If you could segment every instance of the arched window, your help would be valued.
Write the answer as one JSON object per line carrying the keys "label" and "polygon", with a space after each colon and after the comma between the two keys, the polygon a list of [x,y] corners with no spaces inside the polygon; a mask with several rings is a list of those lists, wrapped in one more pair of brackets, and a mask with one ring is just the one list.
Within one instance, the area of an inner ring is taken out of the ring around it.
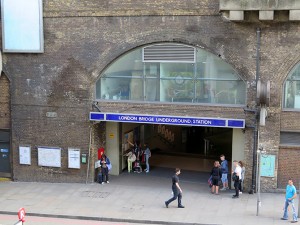
{"label": "arched window", "polygon": [[246,98],[246,84],[234,70],[231,66],[218,57],[201,49],[185,45],[173,43],[162,43],[139,48],[121,56],[106,69],[101,75],[96,85],[96,100],[135,101],[160,102],[204,103],[217,104],[245,104]]}
{"label": "arched window", "polygon": [[300,109],[300,63],[298,63],[293,69],[288,76],[285,82],[284,89],[284,108],[296,109]]}

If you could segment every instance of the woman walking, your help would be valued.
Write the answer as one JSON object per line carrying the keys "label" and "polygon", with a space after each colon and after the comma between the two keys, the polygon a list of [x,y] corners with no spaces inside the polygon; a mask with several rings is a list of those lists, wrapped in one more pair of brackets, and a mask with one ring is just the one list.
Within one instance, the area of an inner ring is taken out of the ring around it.
{"label": "woman walking", "polygon": [[239,161],[239,164],[241,168],[241,180],[239,188],[239,194],[242,194],[243,190],[244,179],[245,175],[245,167],[243,162],[241,161]]}
{"label": "woman walking", "polygon": [[219,193],[219,182],[221,178],[222,174],[222,170],[221,172],[219,161],[215,161],[214,163],[214,167],[213,167],[211,172],[212,180],[212,184],[211,193],[214,194],[218,195]]}

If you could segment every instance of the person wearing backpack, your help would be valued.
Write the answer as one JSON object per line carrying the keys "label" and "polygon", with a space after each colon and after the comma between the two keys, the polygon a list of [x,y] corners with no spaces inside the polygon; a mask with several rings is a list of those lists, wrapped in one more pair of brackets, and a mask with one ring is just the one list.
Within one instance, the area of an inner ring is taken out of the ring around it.
{"label": "person wearing backpack", "polygon": [[211,172],[212,180],[212,184],[211,193],[214,194],[219,195],[219,183],[221,179],[222,173],[220,167],[219,161],[215,161],[214,163],[214,167],[213,167]]}

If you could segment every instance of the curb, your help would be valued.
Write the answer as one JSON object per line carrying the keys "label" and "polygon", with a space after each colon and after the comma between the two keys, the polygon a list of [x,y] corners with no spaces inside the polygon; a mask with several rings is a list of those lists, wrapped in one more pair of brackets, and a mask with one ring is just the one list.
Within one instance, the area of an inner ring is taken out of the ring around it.
{"label": "curb", "polygon": [[[63,215],[41,214],[43,213],[26,213],[26,216],[28,216],[42,217],[55,218],[69,219],[86,220],[98,221],[113,222],[122,222],[129,223],[146,224],[150,224],[169,225],[219,225],[217,224],[212,224],[192,223],[188,223],[167,221],[163,221],[143,220],[126,219],[118,218],[98,217],[81,216]],[[13,215],[17,215],[17,213],[15,212],[4,211],[0,211],[0,214]]]}

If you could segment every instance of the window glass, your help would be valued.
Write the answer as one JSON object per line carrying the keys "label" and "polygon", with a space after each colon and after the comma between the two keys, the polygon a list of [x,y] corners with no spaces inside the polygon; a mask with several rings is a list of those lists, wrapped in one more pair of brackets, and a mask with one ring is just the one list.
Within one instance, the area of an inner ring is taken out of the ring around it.
{"label": "window glass", "polygon": [[[162,60],[161,62],[143,60],[143,49],[139,48],[122,56],[110,65],[101,75],[96,84],[96,99],[116,100],[118,101],[123,100],[156,102],[154,101],[164,102],[208,103],[213,104],[245,104],[246,98],[246,84],[234,70],[231,66],[218,57],[201,49],[196,49],[194,62],[179,61],[175,62]],[[158,51],[151,53],[155,55],[156,59],[160,57]],[[161,52],[163,60],[164,52]]]}
{"label": "window glass", "polygon": [[284,92],[284,108],[296,109],[300,109],[300,62],[292,71],[289,75],[285,83]]}

